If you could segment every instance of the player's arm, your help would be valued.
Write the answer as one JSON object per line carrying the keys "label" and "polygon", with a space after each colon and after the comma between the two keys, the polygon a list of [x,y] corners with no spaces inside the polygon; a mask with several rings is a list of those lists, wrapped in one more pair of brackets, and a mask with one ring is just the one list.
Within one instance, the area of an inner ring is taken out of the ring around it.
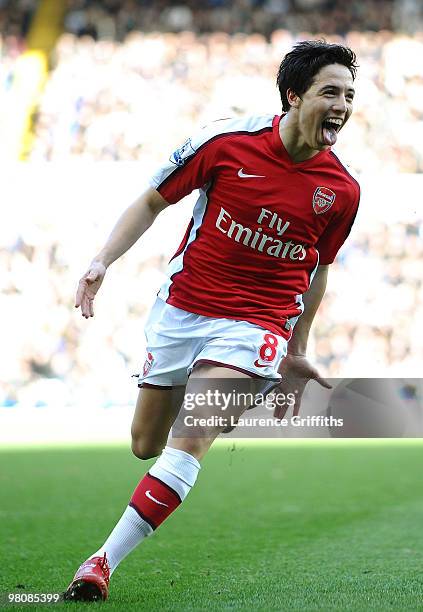
{"label": "player's arm", "polygon": [[102,250],[95,256],[88,269],[79,282],[76,296],[75,307],[80,307],[82,316],[86,318],[94,316],[93,301],[96,294],[101,285],[108,267],[133,246],[136,242],[152,224],[157,216],[168,204],[164,198],[153,188],[149,188],[130,206],[126,209],[118,220]]}
{"label": "player's arm", "polygon": [[[319,265],[308,291],[303,295],[304,310],[296,325],[292,336],[288,344],[288,351],[280,366],[279,371],[282,376],[280,390],[286,395],[293,392],[296,399],[294,410],[294,415],[298,414],[301,402],[301,398],[306,385],[309,380],[313,379],[326,388],[331,388],[329,382],[320,376],[318,371],[308,360],[306,356],[307,344],[311,326],[326,289],[329,265]],[[283,418],[287,409],[281,406],[275,409],[275,417]]]}
{"label": "player's arm", "polygon": [[81,314],[86,318],[94,316],[93,305],[93,300],[102,282],[107,269],[111,264],[128,250],[150,226],[160,211],[169,205],[177,202],[194,190],[205,185],[212,179],[216,164],[216,157],[218,149],[213,143],[216,129],[212,130],[202,129],[198,135],[187,140],[180,148],[173,152],[164,165],[159,168],[151,179],[150,184],[157,188],[150,188],[122,214],[105,245],[98,255],[94,258],[89,268],[80,281],[77,293],[75,307],[81,307]]}
{"label": "player's arm", "polygon": [[168,204],[158,192],[152,188],[148,188],[132,205],[127,208],[118,220],[103,248],[94,260],[102,263],[106,268],[123,255],[140,237],[152,224],[157,216]]}

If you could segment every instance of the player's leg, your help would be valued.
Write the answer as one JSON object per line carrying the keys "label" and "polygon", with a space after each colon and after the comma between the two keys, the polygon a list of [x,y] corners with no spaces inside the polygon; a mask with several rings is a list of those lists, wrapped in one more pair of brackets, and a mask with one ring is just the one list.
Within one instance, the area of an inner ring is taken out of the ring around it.
{"label": "player's leg", "polygon": [[[183,422],[186,413],[184,407],[175,423],[175,429],[159,457],[135,489],[127,509],[98,555],[107,554],[112,571],[133,548],[162,524],[167,517],[175,511],[184,500],[195,483],[200,469],[200,461],[206,453],[215,439],[227,425],[226,420],[236,421],[251,404],[249,399],[235,393],[234,399],[224,407],[224,420],[218,421],[223,413],[221,404],[211,401],[206,405],[197,402],[195,398],[205,396],[209,390],[215,398],[215,390],[221,395],[231,389],[240,387],[243,392],[247,386],[255,393],[260,393],[268,381],[264,379],[252,379],[252,374],[212,365],[197,365],[191,374],[186,387],[186,397],[190,396],[193,402],[188,414],[194,423],[204,418],[215,417],[209,425],[196,424],[185,428]],[[182,426],[177,422],[182,419]]]}
{"label": "player's leg", "polygon": [[[139,379],[140,391],[132,425],[132,448],[135,455],[143,460],[159,454],[165,445],[168,434],[179,408],[188,376],[187,372],[197,346],[202,340],[197,337],[191,341],[184,331],[184,320],[193,318],[191,314],[169,306],[159,298],[153,307],[145,328],[147,344],[146,359]],[[134,508],[131,499],[122,516],[102,547],[80,567],[67,591],[67,598],[72,600],[83,599],[91,600],[107,598],[109,576],[121,561],[141,540],[150,535],[157,525],[150,508],[147,513],[152,515],[149,520]],[[145,474],[137,488],[144,487],[144,500],[151,506],[171,511],[184,497],[194,482],[200,467],[196,459],[187,457],[181,452],[165,448],[154,466],[155,474]],[[156,490],[157,486],[164,487],[171,496],[171,502],[161,501]]]}
{"label": "player's leg", "polygon": [[[200,461],[208,451],[216,437],[226,429],[232,423],[236,423],[239,418],[252,404],[251,397],[263,392],[270,382],[266,379],[253,378],[252,374],[235,370],[228,367],[201,363],[193,369],[186,387],[186,397],[190,397],[190,407],[189,411],[182,409],[172,431],[172,435],[168,442],[168,446],[188,453]],[[200,404],[196,403],[196,397],[202,398],[208,394],[213,399],[205,406],[202,400]],[[223,395],[232,396],[232,401],[224,405],[217,399]],[[183,424],[186,419],[188,424]]]}
{"label": "player's leg", "polygon": [[[180,506],[195,483],[200,469],[199,459],[204,456],[214,440],[226,426],[222,424],[205,427],[199,425],[190,428],[189,435],[170,439],[157,460],[137,486],[123,515],[102,547],[81,566],[67,591],[67,598],[72,600],[85,599],[93,600],[107,597],[109,576],[123,559],[144,539],[153,533],[170,514]],[[188,381],[187,390],[194,398],[194,405],[189,415],[195,419],[216,414],[216,407],[212,405],[205,406],[196,404],[195,397],[199,394],[205,394],[210,387],[213,391],[226,379],[245,380],[251,379],[248,374],[221,367],[202,365],[195,368]],[[151,399],[145,411],[142,398],[136,412],[135,429],[140,428],[154,408],[152,397],[164,397],[166,405],[173,408],[172,391],[163,391],[153,396],[146,393],[140,395]],[[157,430],[151,429],[149,434],[154,436],[155,446],[143,447],[138,436],[138,455],[149,456],[151,452],[158,450],[164,431],[162,427]],[[235,403],[227,406],[224,413],[227,417],[237,419],[250,404]],[[166,419],[170,425],[172,420],[167,414]]]}
{"label": "player's leg", "polygon": [[157,387],[144,387],[140,389],[131,428],[132,444],[132,450],[135,456],[144,460],[157,456],[161,453],[166,443],[170,430],[183,402],[185,386],[181,386],[170,388],[161,388]]}
{"label": "player's leg", "polygon": [[[203,440],[202,431],[196,430],[193,435],[198,439],[192,454],[188,439],[184,445],[169,442],[166,447],[169,431],[175,420],[183,402],[185,387],[179,386],[172,389],[143,388],[140,392],[132,426],[132,445],[134,453],[143,460],[161,454],[138,484],[121,518],[104,544],[93,556],[101,559],[106,553],[111,574],[119,564],[142,540],[153,532],[183,501],[195,483],[200,467],[197,457],[205,453],[219,431],[212,430],[208,439]],[[216,368],[198,367],[191,376],[193,381],[199,379],[203,370],[213,370],[209,377],[220,375]],[[222,377],[231,375],[228,370],[220,368]],[[202,390],[207,386],[207,381],[202,381]],[[199,416],[198,407],[194,413]],[[195,391],[191,382],[191,392]],[[248,378],[245,374],[239,375]]]}
{"label": "player's leg", "polygon": [[[93,601],[107,598],[109,579],[111,574],[124,557],[146,537],[152,533],[153,528],[132,506],[131,501],[117,524],[103,545],[81,565],[66,592],[65,597],[69,600],[82,600]],[[141,459],[148,459],[160,454],[165,446],[172,425],[178,413],[182,403],[184,394],[184,385],[172,388],[144,387],[140,389],[131,428],[132,440],[132,449],[135,455]],[[150,482],[145,475],[141,483]]]}
{"label": "player's leg", "polygon": [[[235,336],[230,335],[233,323],[218,321],[215,327],[223,326],[222,335],[207,342],[195,357],[185,391],[184,405],[175,422],[167,445],[147,477],[147,481],[142,481],[135,490],[131,502],[133,508],[151,524],[160,525],[183,500],[196,481],[201,461],[218,435],[238,420],[245,410],[251,407],[257,394],[262,395],[269,386],[269,380],[278,381],[278,367],[286,352],[286,340],[249,325],[242,328],[237,324]],[[223,411],[221,402],[222,394],[226,395],[227,402]],[[147,503],[145,498],[154,493],[153,505]],[[188,397],[190,402],[189,411],[189,426],[186,420]],[[180,500],[175,500],[172,492],[177,494]],[[220,362],[221,358],[228,359],[226,363]],[[205,321],[205,330],[211,324]],[[157,481],[156,486],[149,476]],[[204,397],[209,397],[205,404]]]}

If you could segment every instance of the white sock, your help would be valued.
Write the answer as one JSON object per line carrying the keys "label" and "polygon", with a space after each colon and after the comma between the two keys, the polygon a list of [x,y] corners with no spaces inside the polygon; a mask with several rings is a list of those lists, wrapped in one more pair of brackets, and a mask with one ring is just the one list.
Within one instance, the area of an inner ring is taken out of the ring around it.
{"label": "white sock", "polygon": [[[106,553],[110,568],[111,574],[123,559],[145,538],[151,534],[153,530],[149,523],[141,517],[134,507],[128,506],[113,530],[102,547],[90,557],[102,556]],[[184,451],[166,446],[154,465],[149,469],[149,474],[162,482],[176,492],[182,502],[194,484],[201,466],[195,457]]]}
{"label": "white sock", "polygon": [[196,458],[184,451],[166,446],[161,455],[154,465],[150,468],[149,473],[162,481],[173,489],[183,501],[195,483],[199,471],[201,467]]}

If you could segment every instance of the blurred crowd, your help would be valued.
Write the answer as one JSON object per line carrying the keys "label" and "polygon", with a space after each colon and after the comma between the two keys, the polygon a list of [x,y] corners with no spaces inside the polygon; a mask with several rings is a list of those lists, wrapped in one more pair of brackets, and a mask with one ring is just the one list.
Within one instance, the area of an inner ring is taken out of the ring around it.
{"label": "blurred crowd", "polygon": [[[168,32],[190,31],[200,34],[221,31],[229,34],[240,33],[260,33],[268,38],[275,29],[286,29],[292,32],[324,33],[328,35],[343,35],[352,30],[367,31],[393,30],[413,33],[422,29],[423,21],[423,9],[419,0],[352,0],[348,2],[341,0],[186,0],[182,2],[167,0],[56,0],[66,5],[64,25],[66,31],[80,36],[89,35],[96,39],[123,41],[128,34],[134,31],[151,32],[155,31]],[[41,0],[0,0],[0,32],[4,35],[26,37],[35,11]]]}
{"label": "blurred crowd", "polygon": [[2,138],[4,133],[2,126],[3,122],[7,122],[10,118],[7,116],[11,109],[8,105],[10,98],[10,94],[15,76],[16,62],[24,49],[22,39],[12,36],[5,38],[0,37],[0,138]]}
{"label": "blurred crowd", "polygon": [[[16,60],[26,48],[25,36],[27,36],[34,12],[38,4],[38,0],[0,0],[0,109],[5,115],[6,107],[5,101],[13,83],[14,75],[14,71]],[[0,116],[0,136],[2,135],[1,130],[1,125],[2,119]]]}
{"label": "blurred crowd", "polygon": [[0,35],[5,38],[12,37],[23,40],[27,36],[34,13],[39,3],[39,0],[0,0]]}
{"label": "blurred crowd", "polygon": [[[114,279],[115,290],[126,297],[118,303],[99,304],[93,325],[87,325],[72,305],[80,272],[71,261],[72,256],[51,235],[49,240],[35,246],[21,239],[10,249],[0,250],[0,310],[3,316],[2,335],[0,393],[0,406],[27,405],[70,405],[107,406],[126,405],[133,402],[136,385],[130,374],[138,373],[144,359],[143,323],[147,310],[147,305],[130,293],[123,283],[138,279],[141,283],[148,275],[156,273],[160,279],[161,260],[123,267],[119,262],[116,268],[123,273]],[[149,291],[145,285],[140,291],[144,296]]]}
{"label": "blurred crowd", "polygon": [[[275,84],[275,77],[281,58],[299,38],[285,30],[277,30],[268,41],[260,34],[230,36],[223,33],[197,35],[193,33],[130,33],[123,43],[110,40],[95,41],[89,36],[63,35],[55,48],[53,69],[40,102],[35,122],[35,140],[29,159],[33,161],[46,160],[140,160],[146,157],[158,163],[199,126],[221,117],[249,114],[280,113],[280,102]],[[405,35],[382,31],[378,32],[351,32],[343,38],[327,37],[331,41],[342,40],[356,51],[360,67],[356,85],[355,111],[338,142],[339,153],[356,171],[407,172],[423,172],[423,34]],[[300,39],[311,35],[302,33]]]}
{"label": "blurred crowd", "polygon": [[89,34],[97,39],[114,39],[123,41],[128,33],[137,30],[146,32],[157,31],[169,32],[192,31],[200,34],[218,31],[230,34],[259,32],[267,37],[276,29],[287,29],[294,32],[308,31],[313,33],[324,32],[329,35],[336,34],[343,35],[351,30],[368,30],[395,29],[401,18],[393,0],[354,0],[348,3],[341,0],[190,0],[183,2],[171,2],[167,0],[105,0],[101,2],[94,0],[68,0],[68,9],[65,21],[66,31],[79,35]]}
{"label": "blurred crowd", "polygon": [[353,232],[353,237],[330,271],[330,285],[333,289],[328,292],[319,311],[314,329],[314,352],[317,360],[329,376],[345,375],[367,377],[405,376],[420,377],[423,360],[423,286],[421,268],[423,253],[423,225],[421,216],[417,223],[400,222],[388,225],[382,221],[376,222],[358,232]]}
{"label": "blurred crowd", "polygon": [[[360,67],[356,84],[355,112],[339,141],[339,153],[358,172],[423,172],[423,3],[413,1],[374,0],[345,2],[337,0],[204,0],[180,4],[163,0],[68,0],[64,24],[67,31],[58,41],[51,57],[51,71],[33,116],[33,144],[28,153],[29,161],[106,160],[140,160],[146,157],[157,165],[168,151],[183,142],[198,126],[224,116],[280,112],[280,103],[275,84],[275,76],[281,59],[297,40],[324,34],[328,40],[344,42],[356,51]],[[0,36],[0,107],[4,107],[14,76],[14,62],[24,43],[17,36]],[[37,0],[0,0],[0,18],[3,32],[16,32],[19,24],[26,30]]]}

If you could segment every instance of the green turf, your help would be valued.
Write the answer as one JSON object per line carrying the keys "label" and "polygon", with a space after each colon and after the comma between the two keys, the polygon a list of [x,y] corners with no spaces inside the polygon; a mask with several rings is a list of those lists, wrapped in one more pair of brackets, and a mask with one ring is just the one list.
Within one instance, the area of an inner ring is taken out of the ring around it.
{"label": "green turf", "polygon": [[[218,446],[207,455],[197,484],[183,506],[156,533],[124,561],[113,577],[110,596],[104,610],[423,610],[423,495],[422,444],[323,444],[252,446],[237,441],[234,448]],[[133,488],[147,465],[135,460],[125,448],[57,449],[0,452],[1,511],[0,516],[0,592],[56,592],[64,589],[81,561],[102,543],[124,508]],[[88,605],[58,604],[51,609],[86,610]]]}

